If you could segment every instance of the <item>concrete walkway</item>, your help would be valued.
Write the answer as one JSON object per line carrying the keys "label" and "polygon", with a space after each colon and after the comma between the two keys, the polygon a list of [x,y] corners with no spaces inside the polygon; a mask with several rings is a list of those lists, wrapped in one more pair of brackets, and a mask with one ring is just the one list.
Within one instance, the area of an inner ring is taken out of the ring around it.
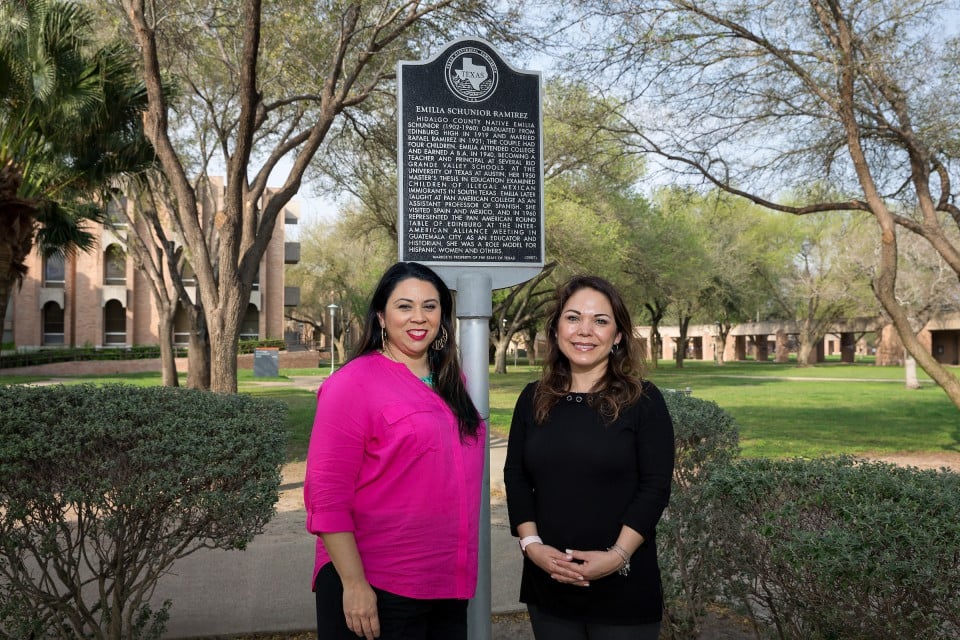
{"label": "concrete walkway", "polygon": [[[315,612],[313,595],[310,589],[315,539],[304,530],[305,512],[301,509],[280,512],[244,551],[200,550],[176,563],[171,573],[162,578],[151,601],[156,608],[168,599],[172,601],[166,638],[220,637],[244,634],[315,630]],[[490,454],[491,484],[491,602],[493,614],[507,614],[526,610],[518,601],[521,559],[516,539],[510,535],[504,499],[502,472],[506,451],[506,439],[492,437]],[[527,623],[494,624],[493,640],[521,640],[531,637]],[[285,478],[284,490],[300,491],[303,481],[291,483]]]}

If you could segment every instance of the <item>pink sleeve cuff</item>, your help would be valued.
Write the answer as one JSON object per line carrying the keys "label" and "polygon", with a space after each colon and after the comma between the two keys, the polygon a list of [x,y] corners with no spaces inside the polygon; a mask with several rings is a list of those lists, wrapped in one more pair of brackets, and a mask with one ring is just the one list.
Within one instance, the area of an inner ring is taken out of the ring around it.
{"label": "pink sleeve cuff", "polygon": [[311,534],[342,532],[346,531],[353,532],[355,528],[352,518],[348,511],[340,511],[336,512],[314,513],[307,514],[306,527]]}

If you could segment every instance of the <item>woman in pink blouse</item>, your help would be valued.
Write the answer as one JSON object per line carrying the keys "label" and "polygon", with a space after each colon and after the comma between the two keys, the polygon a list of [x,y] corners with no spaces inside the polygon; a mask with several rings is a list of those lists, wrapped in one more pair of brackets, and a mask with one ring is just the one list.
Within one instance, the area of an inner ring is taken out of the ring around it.
{"label": "woman in pink blouse", "polygon": [[321,385],[308,454],[304,491],[308,531],[318,536],[314,574],[319,638],[466,639],[466,602],[474,596],[477,581],[478,533],[485,435],[485,428],[465,388],[454,339],[451,292],[433,270],[416,263],[396,263],[382,277],[371,299],[360,344],[351,360]]}

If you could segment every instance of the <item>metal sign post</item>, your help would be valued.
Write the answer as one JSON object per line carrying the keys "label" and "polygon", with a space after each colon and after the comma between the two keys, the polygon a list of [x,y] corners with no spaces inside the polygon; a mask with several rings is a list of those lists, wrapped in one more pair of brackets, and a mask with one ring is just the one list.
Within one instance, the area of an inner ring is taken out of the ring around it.
{"label": "metal sign post", "polygon": [[[398,63],[399,256],[402,261],[417,261],[431,266],[457,294],[457,314],[461,355],[469,393],[482,417],[489,425],[489,323],[492,312],[492,290],[527,282],[541,271],[544,265],[541,81],[539,72],[513,70],[489,43],[475,39],[455,40],[428,61]],[[481,502],[478,588],[468,612],[470,640],[489,640],[491,632],[491,576],[489,430]]]}

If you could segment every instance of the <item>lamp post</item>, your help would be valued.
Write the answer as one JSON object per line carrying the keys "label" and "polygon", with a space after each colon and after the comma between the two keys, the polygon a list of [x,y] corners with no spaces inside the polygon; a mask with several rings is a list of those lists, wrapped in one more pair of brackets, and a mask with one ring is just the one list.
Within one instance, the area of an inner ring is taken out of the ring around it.
{"label": "lamp post", "polygon": [[334,342],[335,338],[335,329],[334,320],[336,311],[339,307],[334,303],[332,303],[326,307],[330,310],[330,337],[331,365],[330,374],[334,374],[335,348]]}

